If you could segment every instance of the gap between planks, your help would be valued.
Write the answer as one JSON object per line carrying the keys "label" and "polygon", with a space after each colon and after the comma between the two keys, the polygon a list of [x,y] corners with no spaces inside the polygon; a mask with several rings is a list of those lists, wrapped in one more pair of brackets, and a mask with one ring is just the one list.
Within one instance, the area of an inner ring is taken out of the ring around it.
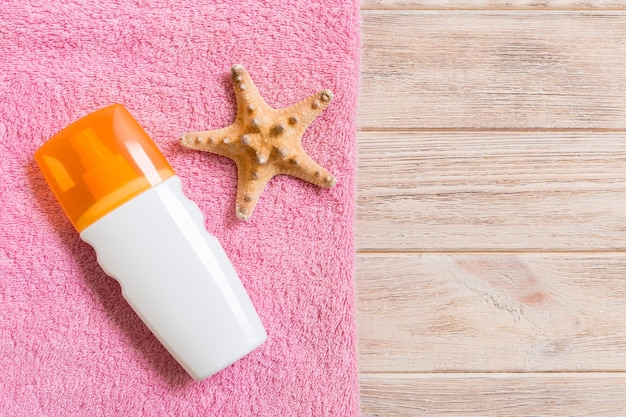
{"label": "gap between planks", "polygon": [[586,1],[562,0],[462,0],[361,0],[361,11],[378,10],[424,10],[437,11],[460,10],[496,10],[510,11],[517,10],[545,12],[552,11],[587,11],[596,10],[609,11],[626,9],[626,4],[622,1],[610,0],[604,1],[600,0]]}
{"label": "gap between planks", "polygon": [[406,379],[420,378],[421,379],[433,378],[446,379],[444,378],[457,379],[488,378],[543,378],[566,377],[571,376],[575,377],[583,375],[588,378],[622,378],[626,376],[626,372],[620,370],[610,371],[584,371],[586,370],[576,371],[555,371],[527,372],[523,371],[515,372],[482,371],[454,372],[373,372],[360,372],[359,375],[365,378],[383,378]]}
{"label": "gap between planks", "polygon": [[444,7],[432,4],[427,6],[411,5],[403,5],[380,6],[379,7],[366,5],[361,7],[361,14],[368,14],[382,12],[392,13],[395,12],[437,12],[441,13],[450,12],[494,12],[513,13],[517,12],[532,13],[539,13],[543,14],[565,12],[596,12],[600,13],[621,12],[626,11],[626,5],[622,6],[600,7],[565,7],[543,8],[534,7],[530,5],[526,7],[520,5],[507,7],[506,6],[494,8],[486,7],[472,6],[468,4],[458,6]]}
{"label": "gap between planks", "polygon": [[457,127],[433,128],[425,128],[409,127],[405,128],[375,127],[366,127],[358,127],[357,132],[362,133],[372,133],[391,134],[395,133],[402,134],[447,133],[451,134],[460,133],[517,133],[626,133],[626,128],[586,128],[582,127],[574,128],[488,128]]}
{"label": "gap between planks", "polygon": [[567,250],[534,248],[536,249],[521,249],[517,250],[505,249],[479,250],[458,248],[458,249],[439,250],[435,249],[430,250],[426,249],[422,250],[403,250],[391,249],[387,250],[383,249],[377,250],[357,250],[355,254],[363,256],[375,256],[386,255],[393,256],[397,255],[402,256],[412,256],[424,254],[431,255],[492,255],[496,254],[505,255],[531,254],[542,255],[598,255],[598,254],[610,256],[611,255],[620,256],[626,253],[626,249],[603,249],[591,250],[587,249],[579,250],[573,249]]}

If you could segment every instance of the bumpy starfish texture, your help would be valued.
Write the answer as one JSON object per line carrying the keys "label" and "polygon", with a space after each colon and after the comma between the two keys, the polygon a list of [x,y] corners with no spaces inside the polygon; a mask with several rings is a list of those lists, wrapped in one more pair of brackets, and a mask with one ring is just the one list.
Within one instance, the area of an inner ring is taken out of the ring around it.
{"label": "bumpy starfish texture", "polygon": [[294,105],[280,109],[271,108],[261,96],[247,71],[242,65],[235,65],[230,69],[237,102],[237,115],[233,124],[221,129],[186,133],[180,137],[180,144],[186,148],[210,152],[228,157],[235,161],[238,171],[238,182],[236,204],[236,214],[239,219],[246,220],[251,216],[263,190],[271,178],[280,173],[296,177],[322,187],[329,188],[335,185],[336,181],[333,175],[313,160],[304,150],[301,143],[302,136],[309,125],[331,102],[333,95],[330,90],[322,90]]}

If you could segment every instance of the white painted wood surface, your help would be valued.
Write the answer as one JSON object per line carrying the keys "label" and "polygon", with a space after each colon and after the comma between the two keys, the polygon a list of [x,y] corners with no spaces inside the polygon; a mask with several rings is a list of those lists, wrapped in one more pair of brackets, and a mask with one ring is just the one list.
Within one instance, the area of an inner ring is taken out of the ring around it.
{"label": "white painted wood surface", "polygon": [[359,136],[359,154],[357,244],[361,250],[435,251],[562,250],[580,251],[591,250],[622,250],[626,248],[626,132],[564,131],[560,132],[540,131],[512,132],[462,130],[458,131],[397,132],[375,131],[361,132]]}
{"label": "white painted wood surface", "polygon": [[357,257],[358,293],[359,364],[362,372],[434,372],[617,371],[626,370],[626,254],[505,253],[481,254],[406,254],[362,254]]}
{"label": "white painted wood surface", "polygon": [[626,416],[626,2],[611,1],[363,0],[363,52],[360,109],[357,234],[357,313],[363,416]]}
{"label": "white painted wood surface", "polygon": [[466,417],[470,416],[491,417],[534,417],[538,416],[599,417],[623,417],[626,394],[626,378],[621,374],[523,374],[403,375],[399,376],[373,375],[362,377],[361,381],[363,396],[363,417],[403,417],[426,416]]}
{"label": "white painted wood surface", "polygon": [[626,128],[626,44],[626,11],[597,12],[555,11],[543,13],[532,11],[363,11],[363,50],[359,124],[363,130],[381,129],[469,128],[482,129],[504,128],[511,129],[542,128]]}

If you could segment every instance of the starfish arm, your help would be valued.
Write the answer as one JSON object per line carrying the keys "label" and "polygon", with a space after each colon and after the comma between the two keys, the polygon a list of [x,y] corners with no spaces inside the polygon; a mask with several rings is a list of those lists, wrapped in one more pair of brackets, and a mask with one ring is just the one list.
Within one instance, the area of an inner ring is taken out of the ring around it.
{"label": "starfish arm", "polygon": [[269,107],[265,102],[249,74],[243,66],[239,64],[236,64],[231,67],[231,78],[235,92],[237,107],[237,117],[242,119],[246,118],[245,115],[252,114],[259,107]]}
{"label": "starfish arm", "polygon": [[318,117],[323,110],[329,105],[333,98],[333,93],[329,90],[322,90],[291,106],[279,110],[279,112],[288,117],[288,124],[291,125],[303,133],[313,120]]}
{"label": "starfish arm", "polygon": [[261,166],[254,164],[244,160],[237,161],[238,177],[238,181],[236,203],[236,216],[241,220],[245,220],[249,219],[253,212],[262,192],[269,181],[275,174],[274,169],[270,166],[265,165]]}
{"label": "starfish arm", "polygon": [[336,184],[336,178],[327,170],[316,162],[303,151],[299,155],[280,167],[277,173],[293,176],[321,187],[330,188]]}
{"label": "starfish arm", "polygon": [[212,130],[184,133],[179,139],[180,144],[184,147],[190,149],[204,151],[219,154],[224,156],[231,157],[236,151],[239,127],[236,123],[232,125],[224,128]]}

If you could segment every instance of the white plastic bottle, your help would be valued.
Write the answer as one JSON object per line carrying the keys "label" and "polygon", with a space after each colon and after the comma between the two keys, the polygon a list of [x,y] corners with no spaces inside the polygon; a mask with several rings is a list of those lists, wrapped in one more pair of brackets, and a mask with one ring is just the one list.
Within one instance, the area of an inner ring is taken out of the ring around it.
{"label": "white plastic bottle", "polygon": [[216,238],[206,232],[203,216],[197,206],[183,195],[180,180],[152,141],[122,105],[115,104],[84,117],[50,139],[34,154],[39,166],[55,195],[82,238],[96,249],[99,265],[120,283],[125,298],[160,341],[194,379],[201,380],[228,366],[253,350],[266,340],[266,332],[236,272]]}

